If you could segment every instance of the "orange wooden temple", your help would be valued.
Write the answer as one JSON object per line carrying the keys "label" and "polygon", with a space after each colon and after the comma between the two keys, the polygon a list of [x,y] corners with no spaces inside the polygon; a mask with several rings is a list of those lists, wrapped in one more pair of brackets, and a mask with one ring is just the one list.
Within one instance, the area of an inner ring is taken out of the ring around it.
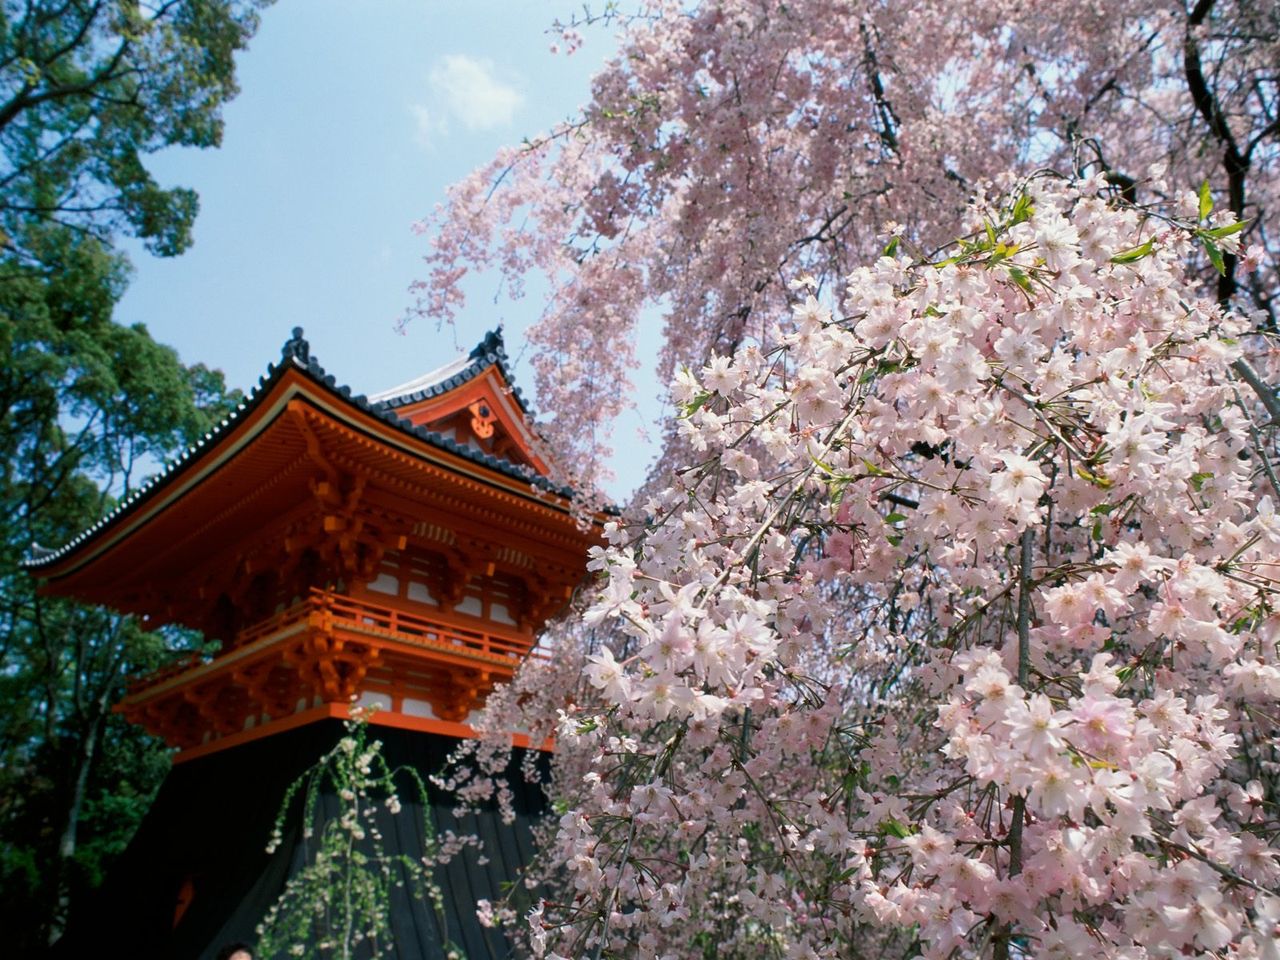
{"label": "orange wooden temple", "polygon": [[40,551],[26,563],[48,591],[139,615],[151,629],[174,623],[201,631],[217,648],[135,681],[118,710],[177,748],[180,761],[322,719],[346,716],[354,703],[377,707],[374,723],[452,736],[468,736],[467,718],[535,649],[537,632],[567,601],[583,576],[586,550],[599,539],[598,528],[584,528],[570,512],[570,492],[551,483],[527,409],[511,383],[500,335],[492,332],[470,354],[421,378],[370,398],[354,396],[317,365],[299,328],[246,402],[177,463],[89,531],[57,551]]}

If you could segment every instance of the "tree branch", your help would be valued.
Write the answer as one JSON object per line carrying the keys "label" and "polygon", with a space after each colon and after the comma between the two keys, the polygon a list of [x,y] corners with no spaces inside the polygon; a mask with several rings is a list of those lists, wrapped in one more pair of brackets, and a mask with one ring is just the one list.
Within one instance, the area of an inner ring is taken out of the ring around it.
{"label": "tree branch", "polygon": [[[1248,156],[1241,152],[1221,105],[1210,89],[1204,75],[1199,46],[1194,31],[1203,24],[1217,0],[1200,0],[1189,15],[1184,35],[1183,52],[1184,72],[1193,103],[1197,111],[1206,122],[1212,134],[1224,148],[1223,165],[1227,175],[1229,206],[1237,219],[1244,219],[1245,185],[1250,164]],[[1226,305],[1239,287],[1235,276],[1237,261],[1236,254],[1223,250],[1223,270],[1218,282],[1218,302]]]}
{"label": "tree branch", "polygon": [[1277,396],[1275,391],[1256,371],[1244,358],[1239,358],[1231,364],[1232,369],[1244,380],[1257,396],[1270,416],[1273,423],[1280,424],[1280,400]]}

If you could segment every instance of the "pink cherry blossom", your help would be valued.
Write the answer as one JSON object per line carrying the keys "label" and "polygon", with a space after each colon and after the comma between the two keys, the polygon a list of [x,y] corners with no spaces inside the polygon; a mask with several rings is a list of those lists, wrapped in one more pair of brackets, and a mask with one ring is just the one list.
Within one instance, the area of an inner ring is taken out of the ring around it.
{"label": "pink cherry blossom", "polygon": [[556,652],[492,694],[478,741],[461,746],[446,783],[471,803],[500,803],[512,729],[557,738],[549,791],[560,815],[539,828],[540,854],[520,890],[543,898],[526,943],[558,956],[1276,958],[1280,691],[1277,542],[1275,283],[1275,32],[1267,4],[901,4],[891,7],[723,0],[696,5],[641,3],[581,119],[498,159],[459,186],[433,226],[421,312],[445,320],[462,306],[461,269],[496,268],[510,283],[540,273],[550,294],[531,336],[538,395],[556,414],[546,436],[572,482],[590,483],[631,362],[636,326],[661,313],[673,412],[660,469],[590,563],[602,580],[559,628]]}

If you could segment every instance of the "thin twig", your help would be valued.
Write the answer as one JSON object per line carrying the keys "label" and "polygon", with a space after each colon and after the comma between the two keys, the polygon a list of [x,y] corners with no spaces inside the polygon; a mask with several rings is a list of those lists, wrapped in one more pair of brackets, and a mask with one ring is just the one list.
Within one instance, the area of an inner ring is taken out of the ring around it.
{"label": "thin twig", "polygon": [[1273,422],[1280,423],[1280,401],[1277,397],[1275,391],[1257,372],[1245,358],[1239,358],[1231,364],[1232,369],[1237,372],[1256,394],[1271,417]]}

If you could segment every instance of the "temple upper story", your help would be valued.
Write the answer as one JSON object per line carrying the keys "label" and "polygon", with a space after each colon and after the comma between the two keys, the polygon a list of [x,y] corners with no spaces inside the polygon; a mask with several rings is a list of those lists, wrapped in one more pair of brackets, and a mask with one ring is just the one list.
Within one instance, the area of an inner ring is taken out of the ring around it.
{"label": "temple upper story", "polygon": [[175,625],[196,629],[216,645],[212,654],[195,654],[135,683],[119,709],[191,757],[316,719],[345,715],[354,702],[378,707],[377,722],[457,736],[469,735],[466,720],[534,648],[538,630],[566,604],[583,577],[587,550],[599,540],[599,524],[583,526],[571,510],[572,492],[554,484],[531,414],[512,382],[499,332],[490,333],[472,352],[426,375],[371,397],[356,396],[320,366],[299,329],[237,411],[107,517],[60,549],[35,552],[25,566],[43,580],[42,590],[136,614],[149,629]]}

